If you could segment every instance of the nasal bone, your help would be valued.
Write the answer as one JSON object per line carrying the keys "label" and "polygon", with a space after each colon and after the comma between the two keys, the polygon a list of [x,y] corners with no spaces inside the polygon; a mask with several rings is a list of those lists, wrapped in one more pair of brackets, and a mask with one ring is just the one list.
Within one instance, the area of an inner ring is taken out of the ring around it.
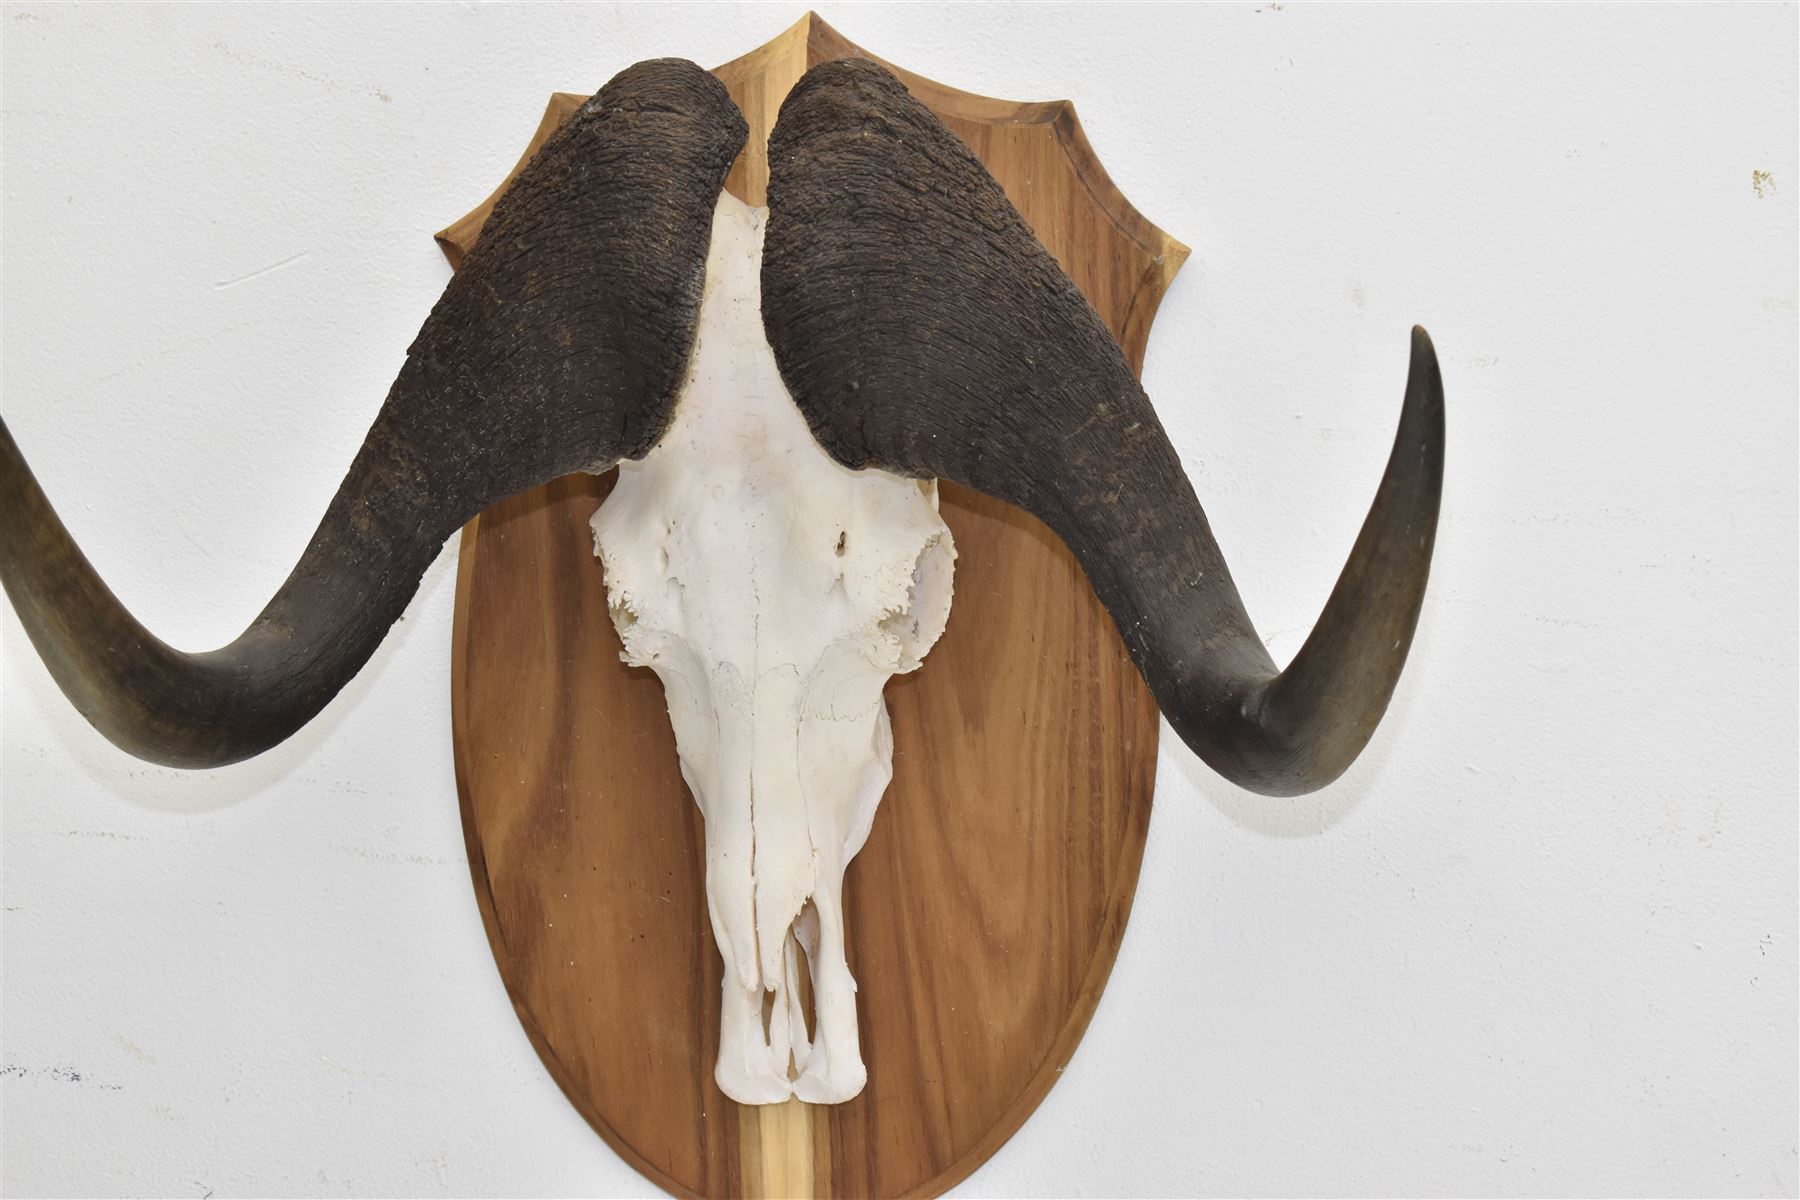
{"label": "nasal bone", "polygon": [[755,920],[759,966],[765,990],[778,990],[777,983],[784,979],[787,945],[794,923],[819,885],[818,857],[813,843],[811,815],[799,760],[799,714],[796,706],[765,703],[760,695],[753,709],[754,729],[750,784]]}

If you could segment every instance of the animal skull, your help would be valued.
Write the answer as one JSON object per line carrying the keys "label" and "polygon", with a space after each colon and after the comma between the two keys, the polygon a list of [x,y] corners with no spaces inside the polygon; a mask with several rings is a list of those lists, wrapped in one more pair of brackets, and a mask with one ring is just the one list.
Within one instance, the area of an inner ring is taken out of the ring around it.
{"label": "animal skull", "polygon": [[[760,266],[767,210],[751,208],[723,192],[715,210],[694,347],[671,426],[649,456],[620,465],[616,487],[591,521],[625,662],[654,670],[663,682],[685,782],[705,816],[707,899],[716,942],[725,960],[717,1084],[743,1103],[839,1102],[857,1095],[865,1082],[851,975],[845,957],[842,891],[845,868],[863,845],[892,772],[892,740],[882,689],[889,676],[914,670],[942,632],[949,612],[955,550],[937,510],[936,486],[875,470],[849,471],[821,451],[781,380],[761,323]],[[804,952],[816,1018],[810,1037],[797,979]]]}
{"label": "animal skull", "polygon": [[[686,778],[706,817],[709,909],[727,965],[719,1084],[741,1100],[845,1100],[864,1083],[841,918],[843,868],[861,846],[892,767],[882,681],[915,667],[945,625],[954,552],[925,479],[944,478],[1035,514],[1075,555],[1175,732],[1227,779],[1268,795],[1293,795],[1329,784],[1362,751],[1392,695],[1424,601],[1443,481],[1444,385],[1429,337],[1417,327],[1395,446],[1351,557],[1314,629],[1285,670],[1274,664],[1251,621],[1183,466],[1112,334],[967,146],[878,63],[846,59],[813,66],[788,94],[767,144],[768,214],[720,196],[750,130],[721,83],[692,63],[664,58],[621,72],[550,137],[497,203],[473,250],[426,320],[383,406],[293,572],[241,636],[213,652],[184,653],[155,638],[108,590],[59,518],[0,420],[0,580],[48,669],[78,709],[121,748],[157,763],[200,768],[239,761],[279,743],[318,713],[373,654],[448,536],[494,503],[559,476],[620,465],[621,481],[595,526],[626,655],[662,675]],[[809,1035],[798,1001],[802,949],[815,987],[817,1030]]]}

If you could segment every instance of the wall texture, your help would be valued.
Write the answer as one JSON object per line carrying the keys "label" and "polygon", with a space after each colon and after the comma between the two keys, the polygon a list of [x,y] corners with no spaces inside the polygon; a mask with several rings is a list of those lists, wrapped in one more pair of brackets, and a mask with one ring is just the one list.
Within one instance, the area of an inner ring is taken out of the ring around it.
{"label": "wall texture", "polygon": [[[1435,334],[1451,398],[1448,484],[1437,566],[1412,665],[1372,750],[1335,788],[1286,803],[1234,791],[1166,737],[1155,819],[1132,927],[1088,1038],[1044,1107],[960,1194],[1373,1193],[1796,1194],[1796,12],[1793,7],[1324,8],[1264,2],[1222,7],[823,7],[844,33],[925,74],[994,96],[1076,99],[1091,139],[1127,196],[1195,250],[1152,335],[1146,377],[1277,658],[1297,648],[1348,549],[1389,445],[1414,320]],[[3,414],[103,575],[152,628],[188,648],[223,643],[256,612],[300,550],[448,272],[428,234],[483,196],[515,158],[551,90],[585,91],[649,55],[724,62],[798,18],[798,6],[78,7],[30,2],[3,6]],[[451,775],[448,662],[455,550],[448,548],[372,666],[300,737],[241,767],[187,775],[128,760],[92,733],[62,699],[4,610],[3,1187],[10,1194],[641,1194],[646,1186],[591,1134],[545,1075],[507,1005],[470,893]]]}

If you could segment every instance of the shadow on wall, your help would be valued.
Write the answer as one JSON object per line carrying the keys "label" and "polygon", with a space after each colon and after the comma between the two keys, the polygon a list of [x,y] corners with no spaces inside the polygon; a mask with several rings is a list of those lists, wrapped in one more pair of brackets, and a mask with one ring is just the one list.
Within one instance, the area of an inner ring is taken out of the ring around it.
{"label": "shadow on wall", "polygon": [[[1404,758],[1409,726],[1421,695],[1447,694],[1433,677],[1431,666],[1442,658],[1432,651],[1439,595],[1435,588],[1426,595],[1411,654],[1378,730],[1356,761],[1337,782],[1310,794],[1287,798],[1260,796],[1229,784],[1190,751],[1163,719],[1164,735],[1159,753],[1189,792],[1203,797],[1237,826],[1272,838],[1303,838],[1321,835],[1339,824],[1369,796],[1378,796],[1390,786],[1385,768],[1396,745]],[[1440,541],[1450,540],[1451,513],[1447,509],[1441,524]]]}
{"label": "shadow on wall", "polygon": [[[386,671],[386,664],[410,642],[416,615],[428,606],[441,587],[454,587],[455,553],[441,553],[422,577],[421,585],[402,616],[368,662],[315,718],[280,744],[246,760],[220,768],[197,770],[162,766],[134,759],[108,742],[72,709],[47,671],[33,654],[31,669],[21,674],[29,687],[33,711],[54,715],[45,722],[51,738],[94,786],[125,805],[174,814],[193,814],[217,811],[253,799],[295,775],[329,743]],[[130,759],[127,771],[119,771],[119,759]]]}

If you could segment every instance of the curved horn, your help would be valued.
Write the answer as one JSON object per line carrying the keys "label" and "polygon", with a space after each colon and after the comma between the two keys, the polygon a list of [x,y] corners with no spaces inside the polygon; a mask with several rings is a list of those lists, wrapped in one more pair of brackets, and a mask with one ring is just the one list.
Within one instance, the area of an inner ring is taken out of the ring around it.
{"label": "curved horn", "polygon": [[770,141],[769,219],[763,271],[764,322],[782,374],[821,443],[843,464],[951,479],[1034,512],[1078,557],[1170,723],[1196,753],[1233,782],[1265,794],[1299,794],[1333,781],[1359,753],[1385,710],[1409,647],[1424,593],[1438,513],[1444,434],[1442,385],[1430,340],[1414,330],[1412,370],[1392,458],[1355,548],[1313,633],[1286,671],[1278,671],[1255,632],[1195,494],[1149,401],[1109,331],[970,150],[888,72],[864,59],[818,65],[792,89]]}
{"label": "curved horn", "polygon": [[318,712],[360,668],[398,618],[446,538],[486,506],[550,478],[646,454],[668,422],[692,341],[714,201],[747,133],[743,119],[719,82],[690,62],[657,59],[617,75],[547,142],[499,203],[479,241],[426,320],[389,395],[296,568],[248,630],[224,648],[194,655],[170,648],[139,625],[106,588],[59,521],[6,429],[0,424],[0,579],[50,672],[80,712],[119,747],[151,761],[185,767],[217,766],[249,757],[283,740]]}

